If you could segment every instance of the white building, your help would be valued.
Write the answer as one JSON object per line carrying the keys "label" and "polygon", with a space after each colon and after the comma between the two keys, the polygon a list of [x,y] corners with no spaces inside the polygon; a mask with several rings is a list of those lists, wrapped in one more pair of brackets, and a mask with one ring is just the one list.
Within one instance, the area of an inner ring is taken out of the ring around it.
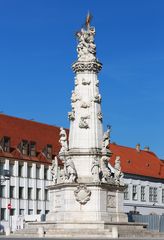
{"label": "white building", "polygon": [[[0,196],[0,225],[1,231],[10,226],[13,230],[17,227],[23,227],[19,221],[19,215],[27,221],[41,219],[49,210],[49,195],[47,187],[51,182],[52,180],[50,169],[51,162],[54,156],[58,154],[60,148],[59,139],[60,128],[31,121],[8,116],[0,114],[0,169],[9,169],[11,175],[10,180],[3,181],[3,176],[1,176]],[[121,160],[122,170],[125,175],[125,181],[128,185],[128,187],[125,191],[124,196],[124,208],[125,212],[136,211],[142,214],[160,214],[164,213],[164,165],[157,156],[148,149],[140,150],[139,145],[135,148],[124,147],[116,144],[111,144],[110,148],[113,153],[110,161],[112,165],[116,156],[120,156]],[[11,204],[11,210],[8,210],[8,204]]]}

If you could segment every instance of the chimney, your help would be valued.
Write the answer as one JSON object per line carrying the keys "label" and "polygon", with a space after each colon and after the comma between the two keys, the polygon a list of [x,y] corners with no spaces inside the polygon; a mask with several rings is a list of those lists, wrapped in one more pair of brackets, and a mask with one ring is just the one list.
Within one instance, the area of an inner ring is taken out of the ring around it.
{"label": "chimney", "polygon": [[136,147],[136,151],[139,152],[140,152],[140,144],[137,144]]}
{"label": "chimney", "polygon": [[149,146],[145,146],[144,148],[144,152],[145,151],[149,152],[150,150]]}

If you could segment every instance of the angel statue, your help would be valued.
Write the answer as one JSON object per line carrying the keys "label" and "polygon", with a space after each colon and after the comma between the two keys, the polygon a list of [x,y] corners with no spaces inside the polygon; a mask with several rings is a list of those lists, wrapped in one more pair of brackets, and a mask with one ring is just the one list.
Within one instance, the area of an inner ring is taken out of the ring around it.
{"label": "angel statue", "polygon": [[59,133],[60,137],[59,142],[60,142],[61,148],[59,153],[60,153],[64,152],[68,150],[67,135],[65,130],[64,130],[62,126],[60,129],[60,135]]}
{"label": "angel statue", "polygon": [[106,151],[109,147],[110,142],[110,138],[111,126],[109,125],[107,126],[108,128],[106,132],[104,132],[102,144],[102,151]]}
{"label": "angel statue", "polygon": [[55,157],[52,161],[51,172],[53,181],[56,185],[58,178],[58,160],[56,156]]}
{"label": "angel statue", "polygon": [[73,160],[72,162],[72,158],[69,156],[68,155],[65,159],[64,166],[65,178],[65,182],[69,182],[73,183],[71,182],[76,182],[77,178],[77,173]]}
{"label": "angel statue", "polygon": [[112,167],[109,163],[109,158],[106,156],[102,156],[100,162],[100,166],[101,170],[100,175],[101,181],[105,183],[109,183],[113,177],[114,173],[113,175],[113,171],[114,171]]}
{"label": "angel statue", "polygon": [[117,185],[122,184],[120,185],[124,185],[123,180],[123,173],[121,171],[120,156],[116,156],[114,168],[115,170],[114,176],[115,182]]}

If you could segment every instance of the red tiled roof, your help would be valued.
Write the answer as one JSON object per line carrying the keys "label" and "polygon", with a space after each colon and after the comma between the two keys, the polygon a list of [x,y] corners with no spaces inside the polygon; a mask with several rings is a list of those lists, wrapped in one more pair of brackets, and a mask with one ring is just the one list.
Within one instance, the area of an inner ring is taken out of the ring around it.
{"label": "red tiled roof", "polygon": [[150,151],[140,150],[139,152],[134,148],[127,147],[114,144],[110,144],[110,150],[111,150],[113,154],[110,161],[112,165],[114,165],[114,161],[116,156],[120,156],[121,162],[122,171],[125,173],[138,175],[157,178],[163,178],[164,180],[164,165],[161,161],[154,153]]}
{"label": "red tiled roof", "polygon": [[[28,120],[18,118],[0,114],[0,139],[5,136],[10,137],[11,141],[11,153],[0,151],[0,157],[6,157],[10,158],[26,160],[37,161],[49,164],[50,160],[46,159],[46,158],[42,151],[47,144],[51,144],[53,147],[53,155],[57,155],[59,151],[60,147],[59,140],[59,134],[60,130],[59,127],[49,125]],[[110,144],[110,148],[113,154],[110,161],[113,166],[114,162],[116,156],[120,156],[121,162],[122,172],[126,173],[138,175],[164,179],[164,164],[153,152],[141,150],[139,153],[136,149],[115,144]],[[35,157],[26,156],[21,154],[17,147],[22,140],[35,141],[37,150],[37,156]]]}
{"label": "red tiled roof", "polygon": [[[0,151],[0,156],[13,157],[17,159],[20,159],[37,161],[41,160],[43,162],[49,162],[43,154],[41,154],[42,150],[48,145],[46,144],[51,144],[53,148],[53,155],[56,155],[59,151],[60,147],[59,140],[59,134],[60,130],[59,127],[49,125],[40,123],[33,121],[22,119],[5,115],[4,114],[0,114],[0,139],[4,136],[10,137],[10,141],[11,147],[12,148],[11,153],[4,152]],[[20,143],[23,140],[33,141],[36,142],[37,156],[38,157],[29,157],[21,154],[17,148]]]}

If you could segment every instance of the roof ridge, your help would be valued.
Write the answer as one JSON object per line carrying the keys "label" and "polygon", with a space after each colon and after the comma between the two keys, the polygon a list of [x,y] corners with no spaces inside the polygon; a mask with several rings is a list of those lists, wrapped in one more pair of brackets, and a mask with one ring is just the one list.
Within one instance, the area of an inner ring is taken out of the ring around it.
{"label": "roof ridge", "polygon": [[[57,128],[60,128],[62,126],[53,125],[46,123],[41,122],[33,120],[31,120],[19,117],[9,115],[2,113],[0,113],[0,118],[2,116],[15,119],[18,120],[27,121],[33,123],[44,125]],[[65,129],[67,129],[66,127]]]}

